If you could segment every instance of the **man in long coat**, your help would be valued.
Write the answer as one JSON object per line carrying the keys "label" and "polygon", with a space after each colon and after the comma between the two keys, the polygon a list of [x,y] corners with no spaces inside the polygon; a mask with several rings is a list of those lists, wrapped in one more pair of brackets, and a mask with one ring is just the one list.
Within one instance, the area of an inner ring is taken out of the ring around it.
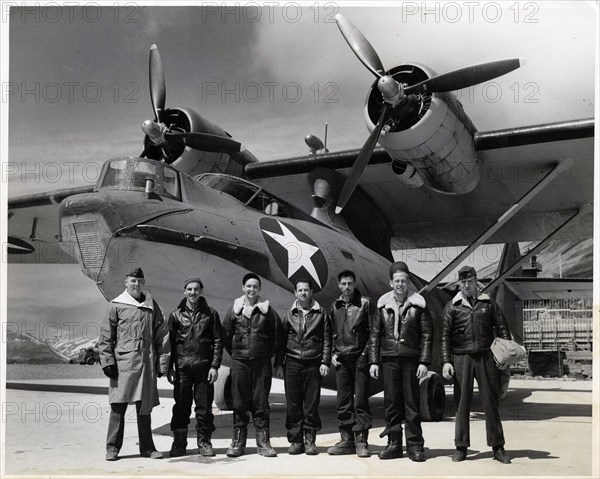
{"label": "man in long coat", "polygon": [[135,268],[127,273],[125,281],[126,290],[109,304],[107,315],[101,326],[98,346],[104,373],[110,378],[109,401],[111,407],[106,446],[106,461],[116,461],[123,442],[125,415],[128,404],[135,403],[138,429],[140,454],[144,457],[161,458],[163,454],[156,450],[153,442],[151,428],[151,411],[159,402],[156,378],[167,373],[170,353],[170,345],[167,326],[159,306],[143,288],[145,283],[143,271],[139,268]]}

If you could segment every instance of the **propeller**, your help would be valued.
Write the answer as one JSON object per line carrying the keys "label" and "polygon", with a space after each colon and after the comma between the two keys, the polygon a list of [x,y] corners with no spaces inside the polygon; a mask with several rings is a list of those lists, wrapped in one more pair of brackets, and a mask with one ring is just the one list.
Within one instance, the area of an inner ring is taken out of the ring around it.
{"label": "propeller", "polygon": [[521,63],[521,59],[508,59],[473,65],[454,70],[423,81],[417,84],[411,86],[407,86],[404,90],[406,94],[413,93],[422,93],[427,91],[434,92],[444,92],[463,89],[501,76],[520,67]]}
{"label": "propeller", "polygon": [[359,60],[378,78],[377,86],[383,98],[383,108],[377,123],[361,150],[343,187],[336,208],[336,213],[339,214],[356,188],[378,141],[380,133],[392,110],[399,108],[395,113],[402,115],[404,106],[410,107],[414,102],[415,95],[427,92],[438,93],[461,89],[481,83],[508,73],[520,67],[523,62],[518,59],[502,60],[479,64],[457,69],[428,79],[414,85],[401,84],[387,73],[376,51],[356,26],[339,13],[335,17],[337,25],[346,41]]}
{"label": "propeller", "polygon": [[390,106],[385,103],[376,126],[363,146],[354,164],[352,169],[345,182],[337,202],[335,213],[339,214],[345,206],[358,184],[365,169],[368,164],[378,140],[382,128],[388,116]]}
{"label": "propeller", "polygon": [[149,59],[149,73],[150,93],[152,105],[155,115],[155,120],[146,120],[142,125],[142,130],[149,139],[140,157],[145,157],[155,147],[162,149],[162,154],[167,157],[171,156],[176,157],[181,153],[180,145],[182,144],[191,148],[208,152],[234,154],[246,150],[242,144],[227,137],[212,134],[197,132],[187,132],[173,125],[167,126],[164,122],[164,116],[166,97],[166,90],[164,72],[157,44],[151,44]]}
{"label": "propeller", "polygon": [[157,123],[161,123],[161,115],[164,110],[166,98],[166,90],[164,73],[160,56],[156,43],[151,45],[149,60],[149,76],[151,100],[155,115],[155,120]]}

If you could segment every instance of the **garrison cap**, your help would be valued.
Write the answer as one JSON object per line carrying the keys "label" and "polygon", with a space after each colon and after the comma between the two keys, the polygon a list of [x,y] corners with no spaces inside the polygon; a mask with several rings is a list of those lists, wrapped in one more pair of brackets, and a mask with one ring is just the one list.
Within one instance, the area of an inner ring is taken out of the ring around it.
{"label": "garrison cap", "polygon": [[458,274],[459,280],[467,279],[471,277],[476,277],[476,269],[471,266],[464,266],[459,270]]}
{"label": "garrison cap", "polygon": [[186,279],[184,283],[184,289],[186,288],[188,284],[193,283],[199,283],[200,288],[202,289],[204,286],[202,281],[201,278],[197,277],[190,277]]}
{"label": "garrison cap", "polygon": [[144,274],[141,268],[139,267],[135,267],[133,268],[127,272],[126,277],[132,277],[142,279],[144,279]]}
{"label": "garrison cap", "polygon": [[390,278],[392,278],[395,272],[399,272],[397,271],[403,272],[409,274],[409,269],[406,263],[401,261],[397,261],[399,262],[395,262],[390,266],[389,271]]}

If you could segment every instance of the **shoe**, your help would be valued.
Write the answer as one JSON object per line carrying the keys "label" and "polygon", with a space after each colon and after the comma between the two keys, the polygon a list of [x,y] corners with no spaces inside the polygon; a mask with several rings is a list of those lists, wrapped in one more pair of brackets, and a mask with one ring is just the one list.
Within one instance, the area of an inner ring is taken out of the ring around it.
{"label": "shoe", "polygon": [[318,449],[315,443],[317,431],[315,430],[304,430],[304,450],[307,455],[318,455],[319,453]]}
{"label": "shoe", "polygon": [[368,431],[361,431],[355,433],[355,443],[356,455],[363,458],[370,457],[370,453],[368,449],[368,441],[367,443],[368,435]]}
{"label": "shoe", "polygon": [[270,434],[268,429],[263,429],[261,430],[256,430],[256,437],[257,453],[264,457],[277,457],[277,452],[272,447],[270,443]]}
{"label": "shoe", "polygon": [[327,453],[330,455],[342,455],[355,454],[356,450],[355,443],[352,436],[352,432],[345,429],[340,429],[341,440],[333,446],[327,449]]}
{"label": "shoe", "polygon": [[246,443],[247,439],[247,428],[234,428],[234,433],[231,445],[225,454],[229,457],[237,457],[242,456],[245,452]]}
{"label": "shoe", "polygon": [[117,451],[108,451],[110,452],[106,452],[105,460],[108,461],[115,461],[119,459]]}
{"label": "shoe", "polygon": [[288,449],[288,454],[291,455],[297,455],[301,454],[305,452],[305,448],[303,443],[300,443],[294,442],[292,443],[291,443]]}
{"label": "shoe", "polygon": [[163,458],[163,454],[160,452],[156,450],[152,450],[154,451],[145,451],[140,454],[142,458],[143,457],[154,459],[161,459]]}
{"label": "shoe", "polygon": [[388,433],[388,443],[385,450],[378,452],[378,457],[383,460],[399,458],[403,458],[402,442],[402,438],[401,433]]}
{"label": "shoe", "polygon": [[493,449],[493,459],[498,461],[501,463],[506,464],[510,464],[511,460],[503,447],[498,447]]}
{"label": "shoe", "polygon": [[198,444],[198,452],[201,456],[206,457],[216,456],[215,455],[213,448],[212,443],[208,441],[199,441]]}
{"label": "shoe", "polygon": [[173,435],[173,443],[169,455],[171,457],[180,457],[186,455],[187,443],[187,428],[183,429],[177,429],[172,431]]}
{"label": "shoe", "polygon": [[456,448],[456,450],[452,456],[452,461],[455,462],[460,462],[465,460],[467,455],[467,450],[466,448],[458,447],[460,448]]}
{"label": "shoe", "polygon": [[409,459],[414,462],[425,462],[426,459],[423,451],[421,450],[414,450],[409,452]]}

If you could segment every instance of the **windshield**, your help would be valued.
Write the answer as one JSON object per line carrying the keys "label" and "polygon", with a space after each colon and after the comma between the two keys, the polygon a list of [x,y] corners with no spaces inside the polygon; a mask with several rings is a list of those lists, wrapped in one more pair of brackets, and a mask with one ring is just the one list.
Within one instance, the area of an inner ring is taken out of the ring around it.
{"label": "windshield", "polygon": [[239,178],[223,174],[207,173],[194,178],[200,183],[220,192],[228,195],[236,199],[245,206],[271,216],[294,218],[319,223],[310,215],[279,198],[274,196],[258,186]]}
{"label": "windshield", "polygon": [[109,160],[105,165],[99,181],[99,188],[108,188],[141,191],[145,191],[147,178],[153,180],[154,184],[154,192],[159,195],[175,199],[180,200],[179,176],[177,171],[165,164],[152,160],[137,158]]}

